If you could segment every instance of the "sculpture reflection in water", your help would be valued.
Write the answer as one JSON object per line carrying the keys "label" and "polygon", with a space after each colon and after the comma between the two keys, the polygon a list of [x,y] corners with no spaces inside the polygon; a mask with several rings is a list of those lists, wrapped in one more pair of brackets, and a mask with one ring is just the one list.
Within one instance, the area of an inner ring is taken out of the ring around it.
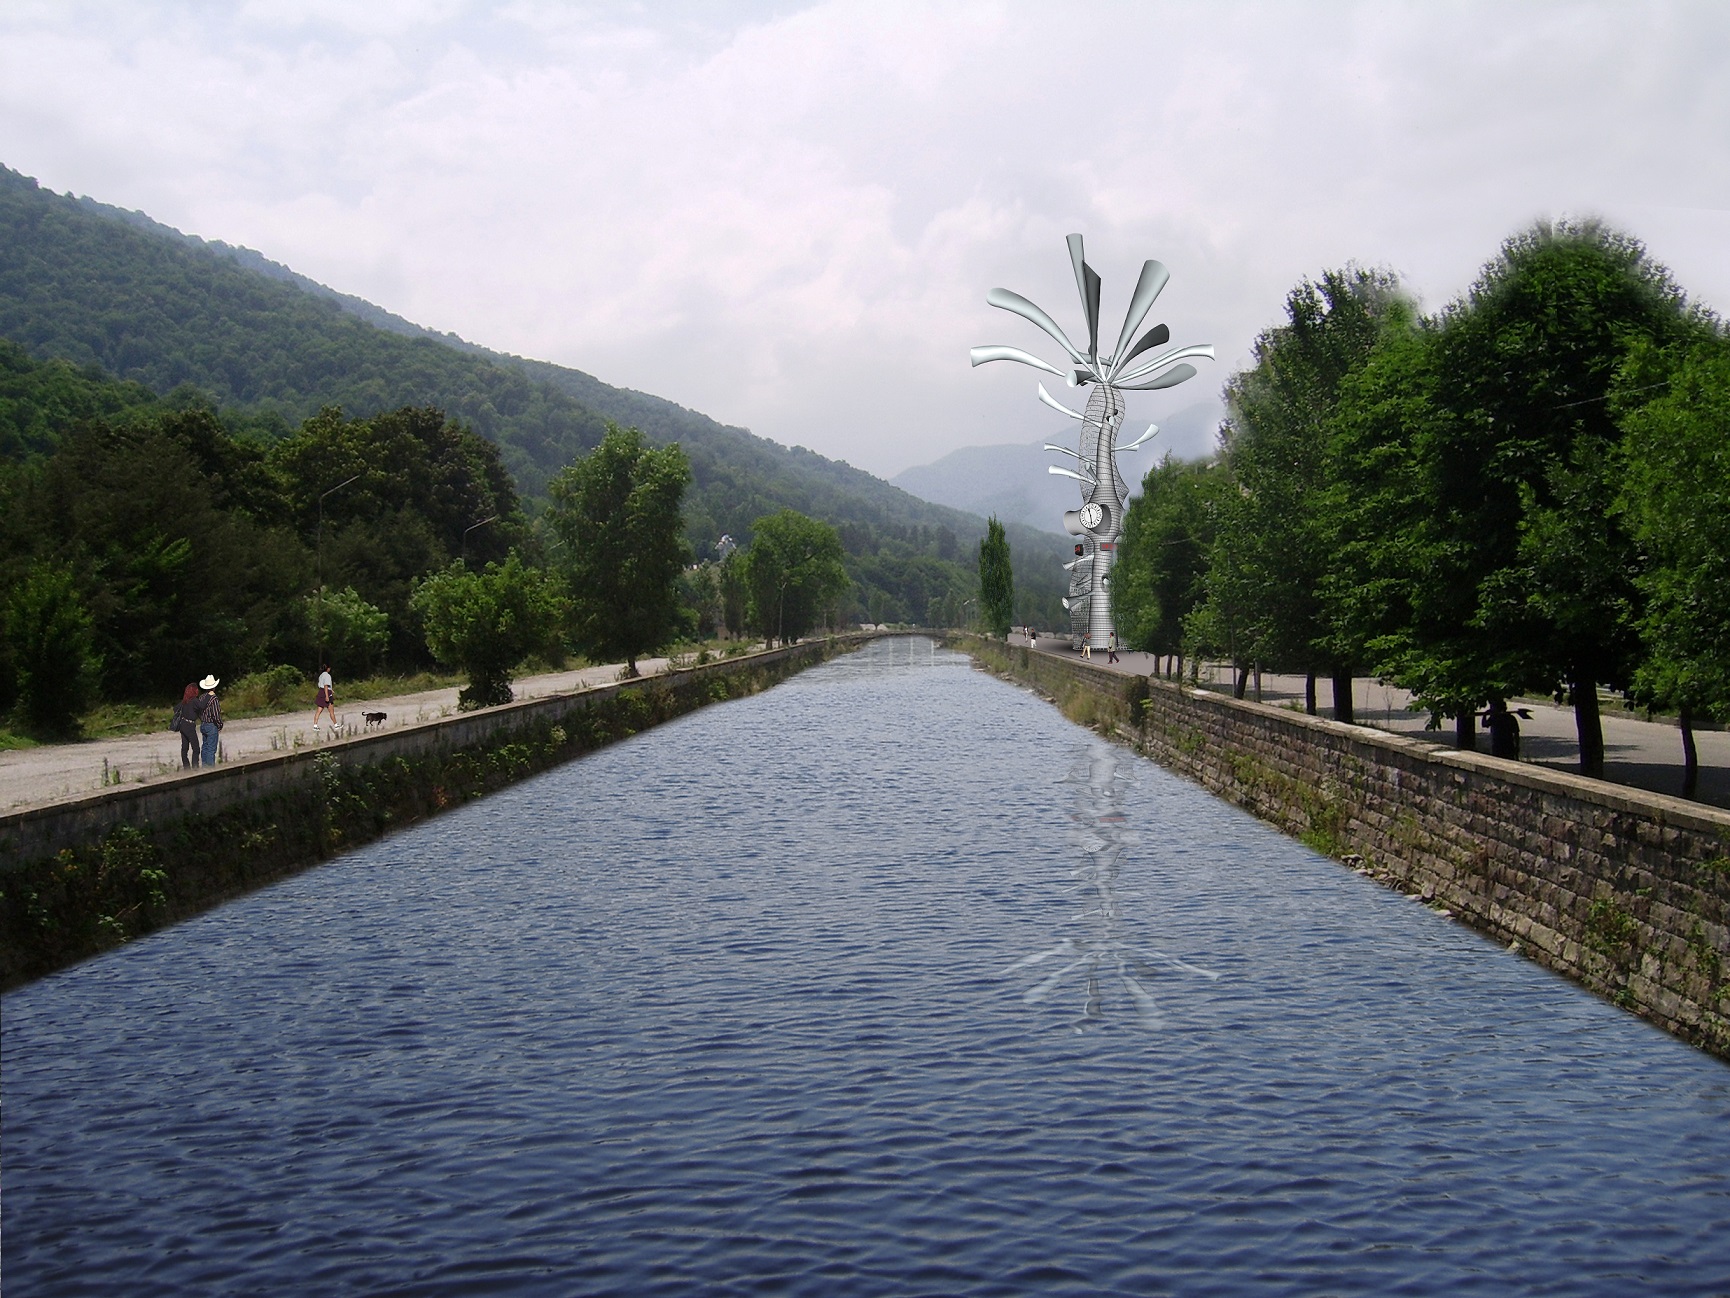
{"label": "sculpture reflection in water", "polygon": [[973,367],[1000,359],[1025,364],[1065,379],[1069,386],[1091,386],[1084,412],[1059,403],[1039,382],[1038,400],[1082,424],[1076,450],[1047,443],[1046,449],[1072,458],[1074,467],[1049,466],[1048,472],[1074,479],[1080,484],[1081,506],[1064,514],[1065,529],[1077,538],[1074,561],[1063,566],[1070,572],[1069,593],[1063,602],[1070,615],[1072,648],[1080,649],[1086,634],[1097,649],[1107,647],[1116,628],[1109,584],[1128,493],[1114,458],[1117,450],[1135,450],[1159,432],[1155,424],[1134,441],[1119,448],[1116,441],[1126,410],[1123,392],[1169,389],[1197,373],[1187,358],[1214,357],[1211,344],[1173,348],[1146,355],[1168,343],[1171,331],[1163,322],[1136,336],[1169,278],[1168,269],[1155,260],[1145,261],[1114,348],[1102,356],[1099,345],[1101,279],[1084,258],[1082,235],[1071,234],[1067,242],[1087,329],[1086,350],[1075,344],[1042,308],[1006,288],[993,288],[987,296],[988,303],[1024,318],[1056,341],[1069,359],[1062,370],[1017,347],[1001,345],[974,347],[969,355]]}
{"label": "sculpture reflection in water", "polygon": [[[1065,781],[1075,787],[1071,837],[1078,862],[1072,872],[1085,907],[1071,922],[1082,929],[1046,949],[1016,961],[1004,969],[1004,976],[1035,968],[1044,976],[1023,994],[1028,1004],[1042,1003],[1070,983],[1084,984],[1082,1011],[1072,1025],[1078,1033],[1106,1018],[1108,1004],[1122,1003],[1139,1026],[1155,1030],[1165,1025],[1154,985],[1175,975],[1189,975],[1215,981],[1220,975],[1159,950],[1133,943],[1126,936],[1119,885],[1125,853],[1137,843],[1137,835],[1127,827],[1123,792],[1134,779],[1135,759],[1108,744],[1092,743],[1080,754]],[[1041,967],[1056,961],[1059,966],[1047,974]]]}

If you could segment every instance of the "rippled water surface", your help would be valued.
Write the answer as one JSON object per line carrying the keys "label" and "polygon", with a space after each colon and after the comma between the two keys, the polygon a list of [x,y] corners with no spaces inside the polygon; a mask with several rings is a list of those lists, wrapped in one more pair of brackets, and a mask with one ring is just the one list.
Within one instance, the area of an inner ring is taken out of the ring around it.
{"label": "rippled water surface", "polygon": [[4,1281],[10,1298],[36,1294],[1365,1294],[1730,1293],[1730,1070],[1426,910],[1332,864],[926,642],[902,639],[810,671],[769,693],[700,712],[4,998]]}

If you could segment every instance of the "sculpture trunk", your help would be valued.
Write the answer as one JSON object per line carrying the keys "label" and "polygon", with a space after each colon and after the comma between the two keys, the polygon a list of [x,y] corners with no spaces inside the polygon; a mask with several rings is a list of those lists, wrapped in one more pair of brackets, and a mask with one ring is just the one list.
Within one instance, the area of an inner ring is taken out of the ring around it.
{"label": "sculpture trunk", "polygon": [[[1125,490],[1116,470],[1115,447],[1125,408],[1122,393],[1107,384],[1094,385],[1085,408],[1079,447],[1082,474],[1093,480],[1082,485],[1081,535],[1085,549],[1083,564],[1089,574],[1085,601],[1072,610],[1072,631],[1078,641],[1082,631],[1089,633],[1094,648],[1105,649],[1115,629],[1110,582],[1124,511]],[[1098,521],[1087,526],[1088,506],[1098,506]]]}

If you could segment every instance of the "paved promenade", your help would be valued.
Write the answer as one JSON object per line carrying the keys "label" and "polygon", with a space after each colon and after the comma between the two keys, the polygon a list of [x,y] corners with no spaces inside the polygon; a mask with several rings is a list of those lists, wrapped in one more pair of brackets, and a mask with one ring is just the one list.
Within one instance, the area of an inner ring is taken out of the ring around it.
{"label": "paved promenade", "polygon": [[[1679,729],[1671,722],[1647,721],[1611,702],[1602,712],[1608,781],[1680,797],[1682,789],[1682,749]],[[1573,709],[1527,699],[1519,704],[1534,713],[1530,720],[1521,719],[1522,760],[1570,772],[1578,772],[1578,744]],[[1357,723],[1451,745],[1454,733],[1450,722],[1443,731],[1425,731],[1428,714],[1409,710],[1410,695],[1364,677],[1354,682],[1354,701]],[[1730,808],[1730,732],[1696,729],[1700,766],[1697,801]],[[1303,708],[1304,677],[1262,674],[1261,702]],[[1105,652],[1095,651],[1092,664],[1125,673],[1147,675],[1155,669],[1151,655],[1120,651],[1118,665],[1107,664]],[[1215,664],[1202,667],[1201,685],[1230,693],[1232,678],[1228,667]],[[1318,713],[1332,716],[1331,682],[1317,680]],[[1065,640],[1039,638],[1036,647],[1041,652],[1075,656]],[[1479,750],[1488,753],[1488,736],[1479,730]],[[1011,643],[1026,644],[1025,636],[1011,635]],[[1253,678],[1246,698],[1255,699]]]}
{"label": "paved promenade", "polygon": [[[165,729],[150,733],[0,752],[0,811],[13,811],[79,797],[108,785],[149,783],[182,777],[179,737]],[[310,707],[279,715],[228,720],[221,733],[221,762],[242,762],[266,757],[286,749],[315,747],[331,739],[327,722],[314,731]],[[386,698],[339,701],[340,738],[362,733],[364,711],[387,713],[386,729],[420,726],[456,713],[459,687],[454,687]],[[517,701],[544,697],[616,682],[624,665],[612,664],[518,679],[512,684]],[[665,658],[639,659],[639,670],[645,677],[662,673],[669,663]],[[164,726],[170,709],[163,708]]]}

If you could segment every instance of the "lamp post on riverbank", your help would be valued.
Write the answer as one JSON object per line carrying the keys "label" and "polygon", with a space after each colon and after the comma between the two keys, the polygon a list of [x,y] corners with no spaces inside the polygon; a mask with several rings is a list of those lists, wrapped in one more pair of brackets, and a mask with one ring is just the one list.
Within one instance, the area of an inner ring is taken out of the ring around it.
{"label": "lamp post on riverbank", "polygon": [[466,544],[468,535],[475,530],[496,521],[497,515],[479,521],[467,527],[462,535],[461,546],[461,560],[466,565]]}
{"label": "lamp post on riverbank", "polygon": [[316,657],[315,672],[323,672],[323,613],[325,590],[322,569],[322,529],[324,498],[357,480],[361,475],[357,473],[323,492],[318,498],[318,516],[315,545],[318,587],[317,596],[315,639],[317,652]]}

